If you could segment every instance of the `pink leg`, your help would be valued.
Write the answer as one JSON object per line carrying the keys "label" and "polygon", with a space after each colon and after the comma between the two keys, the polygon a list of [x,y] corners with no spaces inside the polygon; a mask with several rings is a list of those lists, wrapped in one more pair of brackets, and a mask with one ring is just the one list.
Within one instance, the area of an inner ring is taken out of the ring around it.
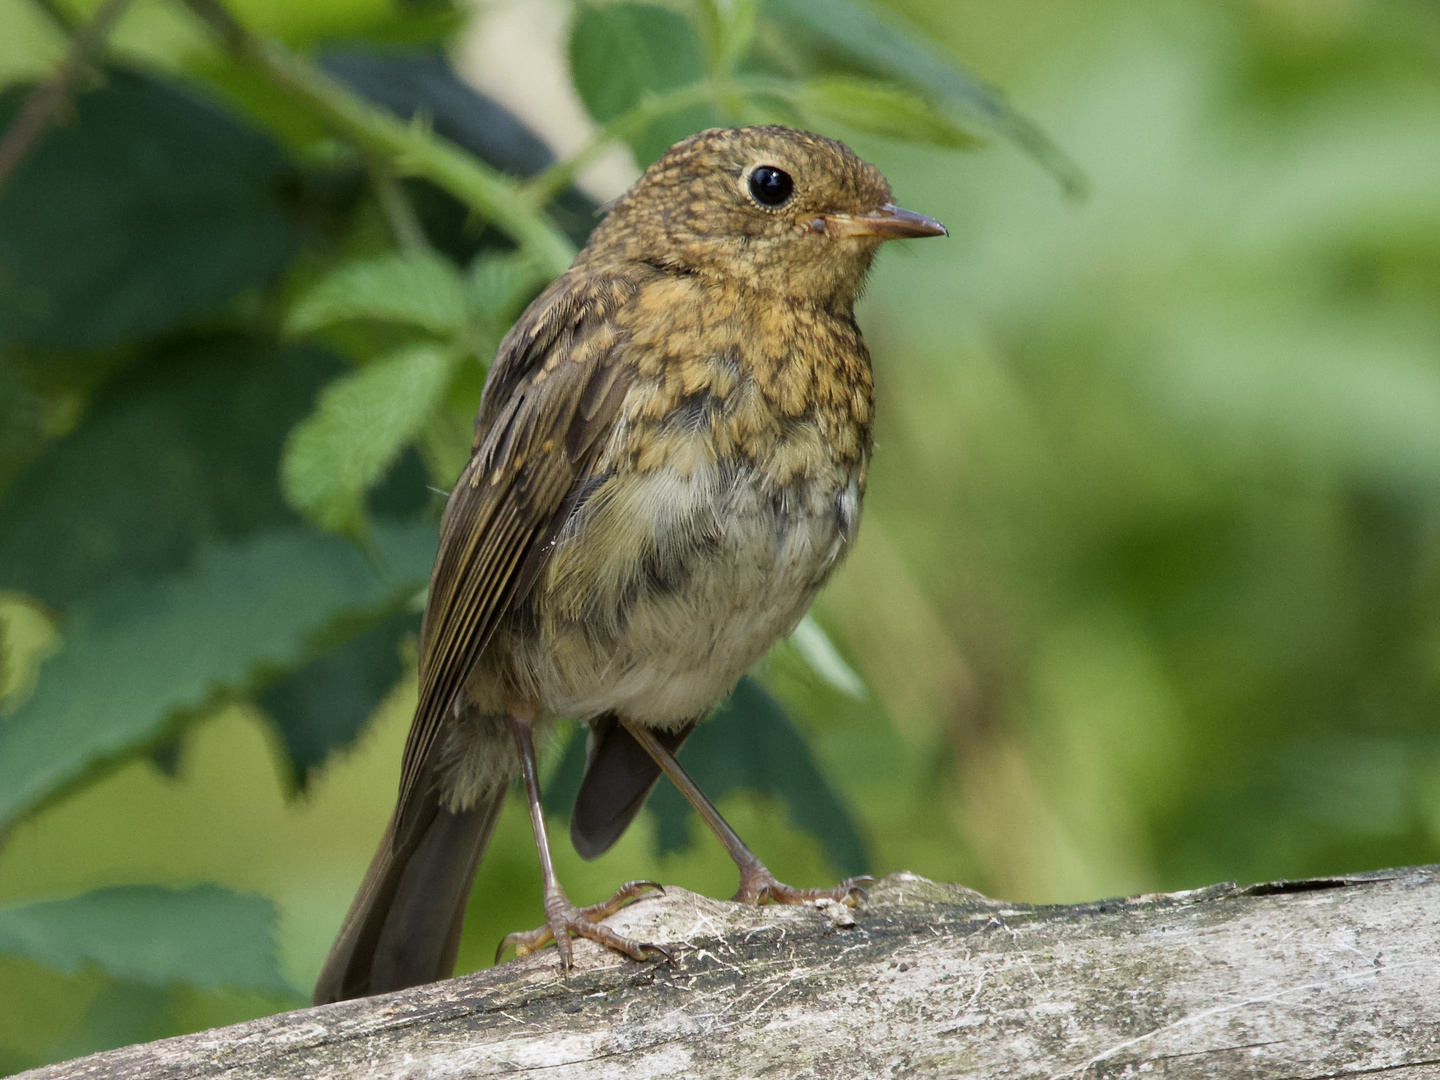
{"label": "pink leg", "polygon": [[740,887],[733,899],[741,902],[757,904],[770,903],[794,904],[828,899],[854,906],[866,895],[863,886],[874,883],[870,877],[849,878],[831,889],[800,889],[779,882],[727,823],[670,751],[645,727],[621,716],[621,723],[651,756],[723,845],[740,872]]}
{"label": "pink leg", "polygon": [[650,888],[660,889],[654,882],[628,881],[608,900],[583,908],[577,908],[568,900],[555,873],[542,806],[530,720],[529,716],[510,716],[510,722],[520,758],[532,827],[542,872],[547,924],[531,931],[511,934],[501,941],[496,960],[512,944],[519,956],[536,950],[553,940],[560,955],[563,969],[568,971],[573,963],[570,935],[582,936],[639,960],[645,960],[655,956],[671,959],[670,953],[661,946],[626,939],[598,922]]}

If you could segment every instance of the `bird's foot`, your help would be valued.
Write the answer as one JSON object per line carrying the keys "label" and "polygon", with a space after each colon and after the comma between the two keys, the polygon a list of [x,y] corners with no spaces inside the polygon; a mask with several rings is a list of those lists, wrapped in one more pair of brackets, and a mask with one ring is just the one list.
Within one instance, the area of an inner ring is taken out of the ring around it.
{"label": "bird's foot", "polygon": [[830,889],[804,889],[791,886],[778,881],[764,865],[758,863],[741,867],[740,887],[734,898],[737,902],[756,904],[774,903],[779,904],[803,904],[827,901],[839,903],[849,907],[856,907],[867,896],[865,886],[875,884],[874,878],[866,876],[849,878]]}
{"label": "bird's foot", "polygon": [[496,954],[497,963],[508,947],[514,946],[517,957],[527,955],[554,941],[560,955],[563,970],[568,971],[574,963],[570,936],[583,937],[642,961],[655,957],[673,960],[670,952],[658,945],[633,941],[600,924],[601,920],[617,912],[630,901],[644,895],[646,888],[663,893],[663,888],[653,881],[631,881],[624,884],[607,900],[582,908],[575,907],[558,887],[545,896],[546,924],[531,931],[511,933],[502,940]]}

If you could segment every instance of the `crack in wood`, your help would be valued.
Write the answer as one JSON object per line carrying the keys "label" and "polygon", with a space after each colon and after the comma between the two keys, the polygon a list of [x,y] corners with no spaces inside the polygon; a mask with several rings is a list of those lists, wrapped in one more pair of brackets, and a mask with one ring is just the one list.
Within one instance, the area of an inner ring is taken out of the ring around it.
{"label": "crack in wood", "polygon": [[375,999],[340,1003],[108,1053],[21,1075],[27,1080],[168,1080],[489,1077],[518,1073],[568,1080],[647,1080],[702,1075],[712,1080],[773,1075],[810,1079],[884,1076],[1088,1080],[1156,1067],[1169,1077],[1329,1080],[1410,1069],[1433,1079],[1440,1064],[1440,867],[1239,888],[1232,885],[1066,907],[1001,904],[959,887],[896,874],[876,885],[854,929],[835,929],[816,911],[736,905],[679,891],[618,913],[610,922],[626,935],[681,945],[675,963],[644,968],[578,941],[575,971],[562,980],[549,950],[470,976]]}

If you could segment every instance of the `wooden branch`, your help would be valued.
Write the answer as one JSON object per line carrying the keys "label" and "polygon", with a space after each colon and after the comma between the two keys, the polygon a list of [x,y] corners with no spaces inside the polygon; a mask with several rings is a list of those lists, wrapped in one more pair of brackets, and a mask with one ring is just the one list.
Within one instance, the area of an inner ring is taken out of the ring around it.
{"label": "wooden branch", "polygon": [[1231,885],[1066,907],[1036,907],[992,901],[970,890],[897,873],[873,887],[866,909],[751,908],[676,891],[637,903],[611,920],[628,935],[681,945],[675,964],[639,964],[577,942],[577,969],[561,979],[553,949],[471,976],[379,998],[340,1003],[120,1050],[22,1074],[27,1080],[173,1078],[491,1077],[521,1073],[559,1079],[683,1077],[995,1077],[1081,1080],[1100,1076],[1332,1078],[1384,1072],[1399,1080],[1440,1079],[1440,866],[1238,889]]}

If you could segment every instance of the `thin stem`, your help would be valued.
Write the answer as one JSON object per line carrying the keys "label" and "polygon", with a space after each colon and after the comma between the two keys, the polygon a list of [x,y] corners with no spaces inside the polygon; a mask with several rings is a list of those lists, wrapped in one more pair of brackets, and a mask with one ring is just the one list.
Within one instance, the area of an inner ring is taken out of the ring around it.
{"label": "thin stem", "polygon": [[411,254],[430,252],[430,245],[413,207],[398,179],[389,168],[388,164],[372,157],[367,162],[367,168],[378,203],[400,249]]}
{"label": "thin stem", "polygon": [[647,96],[629,110],[602,127],[576,152],[530,180],[523,188],[524,193],[537,206],[546,204],[574,183],[576,176],[613,144],[637,136],[657,120],[694,106],[711,102],[723,94],[722,84],[706,80],[674,90]]}
{"label": "thin stem", "polygon": [[[79,73],[95,61],[104,50],[109,34],[128,6],[131,0],[107,0],[91,20],[75,32],[68,52],[48,79],[36,86],[27,97],[10,126],[0,139],[0,186],[4,183],[49,124],[67,99],[72,84]],[[53,17],[60,18],[48,5],[42,5]]]}
{"label": "thin stem", "polygon": [[556,277],[567,269],[576,252],[572,243],[536,205],[522,193],[518,185],[421,124],[404,122],[388,111],[372,104],[277,42],[262,40],[244,29],[219,0],[182,0],[198,16],[211,26],[235,55],[253,65],[272,82],[307,102],[325,117],[331,125],[365,151],[384,158],[400,173],[422,176],[446,190],[494,224],[531,253],[546,272]]}
{"label": "thin stem", "polygon": [[782,79],[762,77],[746,77],[731,79],[712,78],[662,93],[648,95],[629,110],[604,125],[576,152],[527,182],[521,190],[537,206],[543,206],[573,184],[576,176],[614,143],[638,136],[655,121],[700,104],[724,104],[746,95],[791,98],[796,91]]}

